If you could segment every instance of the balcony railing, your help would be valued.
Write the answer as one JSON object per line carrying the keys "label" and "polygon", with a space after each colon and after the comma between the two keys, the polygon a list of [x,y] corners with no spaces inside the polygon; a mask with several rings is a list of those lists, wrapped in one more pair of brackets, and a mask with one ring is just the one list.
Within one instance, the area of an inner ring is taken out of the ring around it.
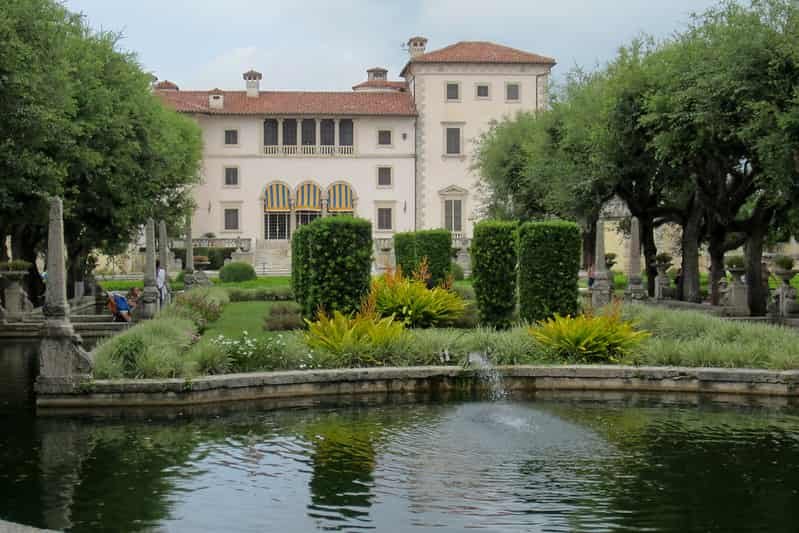
{"label": "balcony railing", "polygon": [[[199,247],[212,248],[241,248],[242,251],[249,252],[252,247],[252,240],[249,238],[192,238],[192,244],[195,249]],[[185,239],[173,239],[170,244],[170,248],[175,249],[181,249],[185,248]]]}
{"label": "balcony railing", "polygon": [[264,155],[271,157],[280,157],[291,156],[306,157],[313,156],[326,157],[353,156],[355,153],[354,146],[314,145],[264,145]]}

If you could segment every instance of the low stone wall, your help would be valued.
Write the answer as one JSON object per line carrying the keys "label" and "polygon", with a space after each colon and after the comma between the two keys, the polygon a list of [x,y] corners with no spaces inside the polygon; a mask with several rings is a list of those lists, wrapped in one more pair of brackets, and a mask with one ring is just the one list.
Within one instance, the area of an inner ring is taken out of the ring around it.
{"label": "low stone wall", "polygon": [[[251,400],[363,395],[368,394],[448,394],[454,392],[476,392],[489,386],[475,369],[457,367],[410,367],[278,372],[212,376],[195,379],[137,380],[98,380],[79,383],[61,382],[57,380],[37,383],[37,406],[48,411],[118,407],[182,406]],[[659,367],[589,366],[517,366],[497,368],[502,375],[505,389],[509,391],[606,391],[770,396],[799,398],[799,371]]]}

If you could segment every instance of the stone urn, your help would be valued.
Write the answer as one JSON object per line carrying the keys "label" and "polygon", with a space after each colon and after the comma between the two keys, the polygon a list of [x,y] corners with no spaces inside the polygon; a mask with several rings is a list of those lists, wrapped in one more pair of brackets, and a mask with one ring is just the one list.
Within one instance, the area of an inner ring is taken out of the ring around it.
{"label": "stone urn", "polygon": [[795,277],[799,270],[795,269],[786,269],[778,267],[775,267],[774,271],[774,275],[778,277],[782,281],[784,285],[790,285],[790,281]]}
{"label": "stone urn", "polygon": [[0,277],[4,278],[8,283],[4,290],[5,312],[8,319],[19,319],[26,313],[30,312],[33,308],[24,289],[22,284],[25,278],[28,274],[28,270],[0,270]]}

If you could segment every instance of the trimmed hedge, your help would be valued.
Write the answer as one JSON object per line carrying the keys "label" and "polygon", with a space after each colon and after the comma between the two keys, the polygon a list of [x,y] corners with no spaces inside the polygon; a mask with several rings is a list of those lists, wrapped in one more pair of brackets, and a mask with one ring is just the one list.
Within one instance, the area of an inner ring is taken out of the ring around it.
{"label": "trimmed hedge", "polygon": [[472,278],[481,324],[502,328],[510,326],[516,305],[517,251],[517,224],[513,222],[493,221],[489,220],[477,224],[474,229],[474,234],[470,251],[472,264]]}
{"label": "trimmed hedge", "polygon": [[396,264],[401,267],[403,272],[409,276],[416,271],[422,259],[426,256],[432,284],[437,284],[445,280],[451,272],[451,260],[452,240],[450,231],[441,229],[436,230],[427,230],[394,234],[394,241]]}
{"label": "trimmed hedge", "polygon": [[252,265],[244,262],[230,262],[222,267],[219,273],[219,279],[223,282],[242,282],[256,279],[256,273]]}
{"label": "trimmed hedge", "polygon": [[578,276],[580,264],[581,238],[580,229],[576,223],[564,221],[527,222],[519,228],[519,290],[520,314],[523,319],[533,322],[547,319],[555,314],[575,316],[578,311]]}
{"label": "trimmed hedge", "polygon": [[347,314],[359,310],[363,297],[369,292],[371,277],[372,253],[372,227],[370,221],[352,217],[326,217],[318,219],[307,225],[306,234],[293,249],[297,254],[293,254],[292,263],[301,262],[300,271],[297,277],[299,284],[295,289],[295,295],[301,295],[304,315],[312,318],[320,307],[328,312],[337,310]]}
{"label": "trimmed hedge", "polygon": [[296,301],[301,305],[304,311],[306,302],[308,279],[307,281],[309,256],[310,251],[308,237],[309,234],[307,225],[302,225],[293,234],[291,243],[292,249],[292,265],[291,286]]}
{"label": "trimmed hedge", "polygon": [[[236,249],[231,247],[223,248],[196,247],[192,250],[194,251],[194,256],[199,256],[208,257],[209,264],[207,268],[209,270],[220,270],[224,265],[224,261],[231,258]],[[186,263],[185,249],[174,249],[173,252],[176,258],[180,258],[184,267]]]}

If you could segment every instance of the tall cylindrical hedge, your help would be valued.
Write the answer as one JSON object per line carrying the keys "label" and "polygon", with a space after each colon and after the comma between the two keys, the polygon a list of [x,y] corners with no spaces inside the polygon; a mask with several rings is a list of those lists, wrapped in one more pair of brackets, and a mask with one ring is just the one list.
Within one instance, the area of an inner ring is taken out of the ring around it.
{"label": "tall cylindrical hedge", "polygon": [[519,228],[519,296],[521,317],[531,322],[545,319],[556,313],[563,315],[575,315],[578,310],[578,277],[580,264],[581,238],[579,226],[575,223],[564,221],[527,222]]}
{"label": "tall cylindrical hedge", "polygon": [[495,221],[489,220],[478,223],[475,227],[470,252],[471,256],[473,285],[481,324],[504,328],[509,326],[516,306],[517,250],[517,226],[516,222]]}
{"label": "tall cylindrical hedge", "polygon": [[312,316],[320,307],[328,312],[338,310],[345,313],[356,311],[360,307],[363,297],[370,289],[372,257],[372,229],[370,221],[352,217],[324,217],[316,220],[307,226],[307,239],[308,255],[306,265],[302,267],[302,275],[307,282],[303,290],[305,300],[303,307],[307,316]]}
{"label": "tall cylindrical hedge", "polygon": [[307,226],[302,226],[293,233],[291,244],[292,248],[292,289],[295,299],[302,308],[305,309],[308,282],[307,275],[308,272],[307,267],[309,260],[310,249],[309,248]]}
{"label": "tall cylindrical hedge", "polygon": [[450,231],[441,229],[436,230],[426,230],[414,232],[399,233],[394,236],[394,243],[396,263],[400,266],[405,274],[410,275],[417,270],[423,258],[427,258],[428,267],[431,277],[431,282],[437,284],[446,279],[451,270],[452,250],[452,240]]}

